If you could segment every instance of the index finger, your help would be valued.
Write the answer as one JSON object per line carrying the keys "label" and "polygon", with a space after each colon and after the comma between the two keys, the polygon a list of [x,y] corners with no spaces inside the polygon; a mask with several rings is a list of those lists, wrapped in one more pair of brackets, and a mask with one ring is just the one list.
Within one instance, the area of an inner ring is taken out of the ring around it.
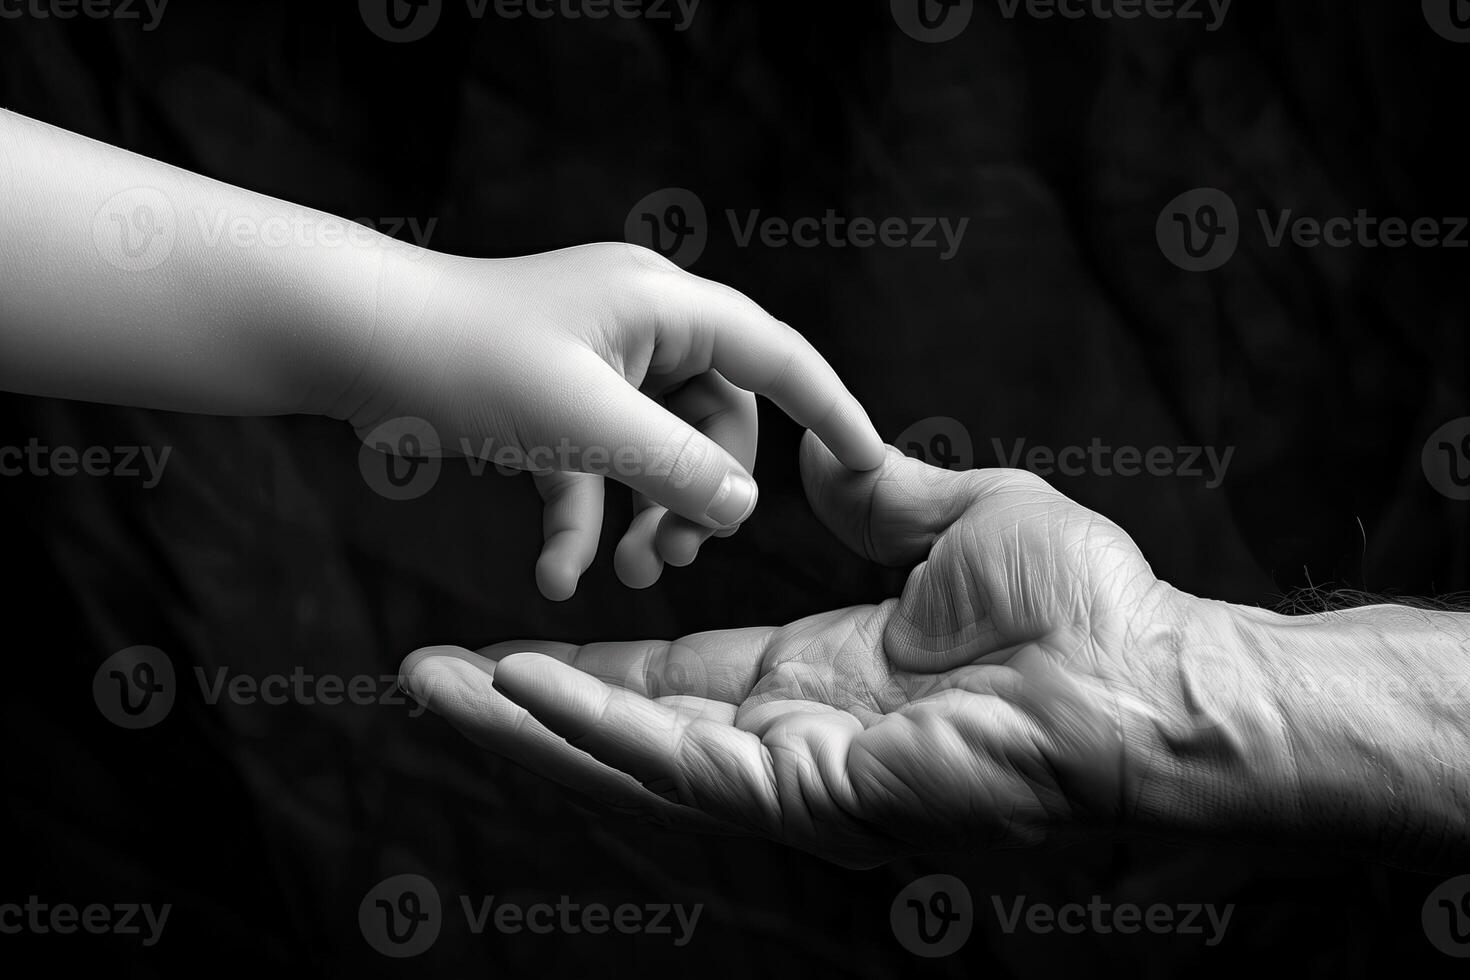
{"label": "index finger", "polygon": [[687,273],[679,277],[675,309],[683,311],[683,318],[697,339],[707,339],[711,367],[740,387],[768,397],[798,424],[815,432],[841,462],[851,469],[863,471],[877,467],[884,459],[883,442],[867,414],[825,358],[795,329],[776,319],[747,296],[731,287]]}

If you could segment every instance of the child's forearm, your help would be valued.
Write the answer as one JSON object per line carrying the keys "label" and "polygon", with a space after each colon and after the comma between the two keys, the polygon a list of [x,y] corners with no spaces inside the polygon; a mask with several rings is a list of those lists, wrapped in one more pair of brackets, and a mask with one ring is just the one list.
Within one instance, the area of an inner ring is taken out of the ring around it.
{"label": "child's forearm", "polygon": [[0,388],[16,392],[202,413],[246,415],[321,411],[353,377],[368,350],[382,300],[378,289],[385,267],[410,266],[416,250],[351,222],[233,187],[0,109]]}
{"label": "child's forearm", "polygon": [[664,561],[687,564],[710,533],[739,527],[755,509],[756,392],[769,396],[799,424],[814,429],[848,467],[871,468],[883,460],[883,444],[866,413],[822,356],[802,336],[734,289],[690,274],[652,251],[622,242],[597,243],[535,255],[486,260],[451,256],[396,242],[357,224],[208,179],[0,111],[0,390],[198,413],[246,415],[310,413],[346,420],[374,450],[413,455],[465,454],[537,471],[550,504],[543,589],[564,598],[591,562],[602,527],[602,477],[621,481],[674,515],[649,511],[621,558],[623,579],[642,588],[656,579]]}

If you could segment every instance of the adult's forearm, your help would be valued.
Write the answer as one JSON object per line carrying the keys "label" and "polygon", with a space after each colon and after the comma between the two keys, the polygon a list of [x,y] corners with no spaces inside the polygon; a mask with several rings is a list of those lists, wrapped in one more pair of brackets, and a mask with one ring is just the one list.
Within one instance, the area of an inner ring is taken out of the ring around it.
{"label": "adult's forearm", "polygon": [[1359,844],[1367,853],[1408,866],[1438,868],[1461,866],[1470,859],[1470,615],[1381,605],[1299,617],[1242,612],[1242,632],[1271,679],[1287,740],[1293,778],[1283,795],[1296,797],[1293,830],[1310,836],[1338,832],[1349,846]]}
{"label": "adult's forearm", "polygon": [[18,392],[204,413],[244,415],[323,410],[356,375],[382,319],[394,311],[382,283],[422,252],[345,220],[233,187],[0,109],[0,388]]}
{"label": "adult's forearm", "polygon": [[1194,600],[1197,605],[1178,656],[1183,704],[1156,728],[1164,745],[1152,770],[1157,776],[1141,795],[1140,824],[1153,831],[1188,840],[1232,840],[1326,849],[1434,871],[1470,864],[1470,615],[1384,605],[1304,616],[1284,616],[1252,608]]}

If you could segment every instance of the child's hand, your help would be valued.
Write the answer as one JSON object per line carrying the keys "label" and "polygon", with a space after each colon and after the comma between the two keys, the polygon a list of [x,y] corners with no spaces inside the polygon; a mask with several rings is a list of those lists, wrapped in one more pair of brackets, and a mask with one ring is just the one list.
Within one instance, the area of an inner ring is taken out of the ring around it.
{"label": "child's hand", "polygon": [[633,588],[655,583],[665,562],[686,566],[709,535],[733,533],[755,507],[757,490],[750,473],[757,449],[756,391],[771,398],[799,424],[813,429],[848,467],[865,471],[883,462],[884,446],[864,411],[823,358],[801,336],[734,289],[686,273],[657,254],[635,246],[610,242],[521,258],[482,260],[395,249],[385,251],[372,342],[358,374],[329,412],[350,421],[364,439],[383,423],[403,416],[425,419],[438,433],[438,453],[472,455],[532,471],[545,502],[543,550],[537,565],[537,584],[549,599],[567,599],[597,553],[606,475],[633,488],[638,512],[615,553],[618,576]]}
{"label": "child's hand", "polygon": [[534,472],[547,505],[538,583],[548,598],[568,598],[596,553],[602,516],[602,478],[609,475],[640,493],[638,515],[617,550],[617,573],[635,588],[653,584],[665,563],[688,564],[708,535],[737,529],[755,506],[756,408],[752,392],[765,393],[855,470],[877,467],[883,445],[862,409],[812,346],[737,291],[690,275],[651,251],[624,244],[592,245],[522,258],[488,260],[453,257],[398,242],[336,217],[226,185],[0,110],[0,205],[0,390],[178,411],[241,416],[312,413],[348,419],[369,445],[397,447],[379,428],[409,419],[426,421],[439,442],[419,451],[467,454]]}

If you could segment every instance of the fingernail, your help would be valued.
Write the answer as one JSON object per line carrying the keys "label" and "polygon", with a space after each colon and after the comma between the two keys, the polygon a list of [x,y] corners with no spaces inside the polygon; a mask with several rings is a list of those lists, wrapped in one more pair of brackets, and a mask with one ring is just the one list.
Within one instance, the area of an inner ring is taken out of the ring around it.
{"label": "fingernail", "polygon": [[718,525],[724,527],[736,525],[744,521],[752,512],[756,503],[757,492],[755,484],[749,477],[737,472],[730,472],[725,476],[720,487],[706,512],[707,517]]}

